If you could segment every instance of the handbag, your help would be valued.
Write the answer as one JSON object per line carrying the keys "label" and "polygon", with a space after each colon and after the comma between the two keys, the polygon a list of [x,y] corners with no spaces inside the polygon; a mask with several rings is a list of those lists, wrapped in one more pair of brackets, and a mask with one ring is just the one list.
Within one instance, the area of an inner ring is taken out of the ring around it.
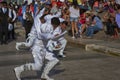
{"label": "handbag", "polygon": [[13,30],[13,25],[11,24],[8,25],[8,30],[11,31]]}

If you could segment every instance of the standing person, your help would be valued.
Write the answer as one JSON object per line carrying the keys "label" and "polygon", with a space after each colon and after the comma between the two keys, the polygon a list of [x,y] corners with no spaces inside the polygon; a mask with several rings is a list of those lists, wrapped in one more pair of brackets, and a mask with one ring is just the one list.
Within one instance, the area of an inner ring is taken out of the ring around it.
{"label": "standing person", "polygon": [[[17,16],[16,15],[16,10],[15,12],[13,4],[9,4],[9,14],[10,18],[9,22],[8,29],[12,29],[9,31],[9,35],[8,36],[10,40],[11,36],[13,40],[16,39],[15,36],[15,31],[14,24],[16,20]],[[12,28],[10,28],[10,26],[11,24]]]}
{"label": "standing person", "polygon": [[64,21],[71,22],[69,20],[69,16],[70,14],[69,9],[66,3],[64,3],[62,7],[62,9],[61,13],[62,13],[61,17],[64,19],[66,20]]}
{"label": "standing person", "polygon": [[[2,41],[1,37],[2,35],[2,22],[1,24],[2,20],[2,16],[0,16],[0,44],[2,44],[1,40]],[[2,12],[1,14],[2,10],[2,3],[0,1],[0,15],[2,15]]]}
{"label": "standing person", "polygon": [[7,2],[2,2],[2,6],[0,14],[1,18],[2,18],[1,23],[1,29],[0,38],[1,44],[7,44],[8,38],[8,21],[9,15],[9,11],[7,7]]}
{"label": "standing person", "polygon": [[75,4],[74,1],[72,5],[69,9],[70,13],[70,20],[72,28],[72,38],[75,38],[75,31],[77,35],[78,34],[78,30],[77,23],[80,15],[80,11],[78,6],[76,2]]}
{"label": "standing person", "polygon": [[30,11],[30,7],[31,6],[27,5],[26,10],[23,15],[24,21],[25,33],[26,33],[25,36],[27,40],[28,34],[29,34],[34,21],[33,20],[33,12]]}
{"label": "standing person", "polygon": [[17,2],[15,2],[14,7],[14,8],[17,14],[19,8],[19,4],[18,6]]}
{"label": "standing person", "polygon": [[[30,63],[22,65],[18,67],[14,68],[16,76],[18,80],[22,80],[20,78],[21,71],[22,72],[26,70],[41,70],[41,68],[43,65],[44,60],[47,59],[48,61],[48,62],[45,67],[41,77],[41,79],[46,80],[53,80],[55,79],[51,79],[48,75],[49,71],[60,61],[55,57],[54,58],[54,54],[50,52],[47,51],[45,47],[44,42],[45,40],[42,39],[48,39],[52,38],[52,34],[47,34],[49,35],[43,34],[41,34],[41,31],[39,26],[44,23],[45,23],[44,16],[44,15],[40,17],[40,21],[35,21],[34,26],[33,26],[28,38],[29,38],[29,42],[24,44],[27,45],[25,46],[31,47],[32,51],[32,53],[35,63]],[[58,18],[56,19],[57,18],[52,18],[51,22],[53,27],[54,27],[54,30],[60,23],[60,22]],[[39,22],[41,23],[38,23]]]}
{"label": "standing person", "polygon": [[22,25],[24,28],[25,21],[23,16],[26,11],[26,9],[28,2],[26,0],[22,5]]}

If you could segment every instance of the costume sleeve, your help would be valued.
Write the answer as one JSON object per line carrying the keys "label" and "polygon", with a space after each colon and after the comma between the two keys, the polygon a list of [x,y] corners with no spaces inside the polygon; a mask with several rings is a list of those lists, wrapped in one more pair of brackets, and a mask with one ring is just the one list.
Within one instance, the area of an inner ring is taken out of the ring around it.
{"label": "costume sleeve", "polygon": [[53,38],[54,36],[50,33],[41,33],[41,36],[43,40],[49,40]]}
{"label": "costume sleeve", "polygon": [[35,26],[33,25],[31,29],[31,31],[28,35],[28,39],[27,37],[25,45],[27,47],[31,47],[32,46],[34,42],[37,37],[37,32]]}

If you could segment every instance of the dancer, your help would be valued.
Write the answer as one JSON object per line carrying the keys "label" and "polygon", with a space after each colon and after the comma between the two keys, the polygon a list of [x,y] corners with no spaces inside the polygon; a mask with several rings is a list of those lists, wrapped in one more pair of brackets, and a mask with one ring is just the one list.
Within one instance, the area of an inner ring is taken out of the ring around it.
{"label": "dancer", "polygon": [[[44,45],[45,41],[47,41],[47,39],[52,39],[53,37],[52,35],[54,34],[42,34],[39,26],[44,23],[45,23],[44,16],[44,15],[40,17],[40,22],[39,20],[40,24],[39,22],[40,25],[38,26],[37,24],[35,27],[36,22],[37,22],[39,21],[35,21],[34,26],[32,28],[31,32],[29,34],[28,38],[28,42],[23,43],[26,45],[24,46],[31,47],[32,53],[34,59],[34,63],[30,63],[24,64],[18,67],[15,67],[14,69],[16,76],[18,80],[21,80],[20,76],[21,72],[25,71],[26,70],[41,70],[42,65],[43,67],[43,62],[46,58],[48,61],[46,65],[42,74],[41,79],[49,80],[53,80],[55,79],[51,79],[48,75],[49,71],[60,61],[55,57],[54,58],[54,54],[50,52],[47,51],[45,47],[47,45]],[[60,22],[58,18],[52,18],[51,23],[53,27],[54,31],[60,24]]]}
{"label": "dancer", "polygon": [[60,26],[58,27],[57,27],[56,31],[58,35],[60,35],[59,39],[55,40],[51,40],[48,42],[47,49],[52,52],[57,51],[58,51],[58,56],[63,58],[67,56],[63,54],[63,52],[66,46],[67,42],[67,41],[64,37],[65,34],[67,33],[66,28],[68,23],[66,21],[62,21]]}

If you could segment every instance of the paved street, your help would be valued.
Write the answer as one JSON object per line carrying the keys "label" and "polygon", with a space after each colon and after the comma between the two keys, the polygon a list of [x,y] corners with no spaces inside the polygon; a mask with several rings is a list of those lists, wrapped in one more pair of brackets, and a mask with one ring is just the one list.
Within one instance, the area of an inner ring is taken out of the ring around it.
{"label": "paved street", "polygon": [[[91,51],[87,52],[83,49],[78,46],[71,44],[69,44],[66,49],[65,52],[67,56],[67,57],[63,59],[59,59],[61,60],[59,64],[51,71],[50,76],[54,78],[56,79],[54,80],[120,80],[120,59],[119,57],[115,57],[101,53]],[[22,50],[24,51],[16,51],[15,48],[15,43],[16,41],[12,41],[14,42],[10,42],[8,45],[4,45],[0,46],[0,80],[16,80],[15,75],[13,69],[16,66],[18,66],[27,62],[33,62],[33,59],[31,53],[28,51]],[[34,71],[25,71],[27,72],[23,72],[21,78],[22,76],[22,80],[40,80],[40,74]],[[17,41],[24,41],[21,37],[18,37]]]}
{"label": "paved street", "polygon": [[[63,59],[59,59],[61,60],[59,64],[51,71],[50,76],[54,78],[56,79],[54,80],[120,80],[120,59],[119,57],[115,57],[102,53],[95,52],[91,51],[87,52],[81,47],[83,46],[79,46],[72,43],[71,44],[69,43],[66,48],[65,52],[67,56],[67,57]],[[19,27],[16,27],[17,40],[15,41],[10,42],[8,45],[0,45],[0,80],[16,80],[15,75],[13,69],[15,67],[25,63],[32,62],[33,62],[33,60],[32,56],[30,52],[25,50],[19,51],[18,52],[15,48],[15,44],[16,42],[25,41],[24,38],[24,31],[21,27],[17,25]],[[33,71],[25,71],[27,72],[23,72],[21,76],[22,80],[40,80],[40,70],[39,72]]]}

